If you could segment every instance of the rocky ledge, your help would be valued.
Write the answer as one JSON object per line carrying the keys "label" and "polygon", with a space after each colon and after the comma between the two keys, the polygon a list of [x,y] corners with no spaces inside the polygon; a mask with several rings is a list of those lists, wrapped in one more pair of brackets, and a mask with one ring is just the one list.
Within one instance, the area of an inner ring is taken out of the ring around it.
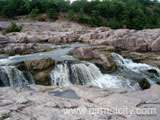
{"label": "rocky ledge", "polygon": [[110,45],[126,50],[132,51],[147,52],[151,51],[154,52],[159,52],[160,50],[160,29],[149,29],[137,31],[136,30],[122,29],[114,30],[109,28],[103,27],[99,27],[101,28],[96,28],[92,30],[88,33],[81,35],[79,39],[80,40],[84,42],[87,42],[93,45],[98,45],[96,44],[103,45]]}
{"label": "rocky ledge", "polygon": [[[141,119],[148,120],[158,120],[160,117],[159,113],[160,111],[160,86],[156,85],[151,88],[147,90],[141,91],[132,91],[125,89],[102,89],[90,86],[75,86],[56,88],[57,87],[38,86],[32,85],[34,86],[30,86],[21,88],[0,88],[0,120],[21,120],[19,119],[28,120],[67,120],[99,120],[97,119],[104,120],[143,120]],[[126,109],[132,110],[132,112],[121,111]],[[113,109],[122,110],[118,112]]]}
{"label": "rocky ledge", "polygon": [[[23,28],[22,32],[16,33],[11,33],[4,36],[0,34],[0,43],[9,43],[7,42],[16,43],[62,43],[81,42],[88,43],[92,45],[99,45],[112,46],[125,50],[141,52],[159,52],[160,50],[160,29],[149,29],[141,30],[137,31],[137,30],[122,29],[114,30],[106,27],[92,28],[86,26],[71,22],[63,21],[50,22],[46,22],[20,21],[16,21],[17,24],[23,24]],[[8,26],[9,22],[2,21],[1,20],[0,25],[5,26],[3,25]]]}
{"label": "rocky ledge", "polygon": [[11,56],[19,54],[18,55],[32,54],[31,53],[43,52],[48,51],[53,49],[51,48],[46,48],[44,45],[36,43],[9,43],[5,45],[4,44],[2,48],[0,48],[0,54],[6,54]]}
{"label": "rocky ledge", "polygon": [[115,47],[111,46],[104,46],[100,45],[102,46],[93,46],[84,48],[80,47],[72,48],[74,49],[70,50],[68,54],[71,55],[80,60],[83,60],[91,62],[95,64],[103,71],[103,70],[108,71],[114,71],[116,69],[116,65],[112,58],[111,54],[112,52],[116,52],[116,51]]}

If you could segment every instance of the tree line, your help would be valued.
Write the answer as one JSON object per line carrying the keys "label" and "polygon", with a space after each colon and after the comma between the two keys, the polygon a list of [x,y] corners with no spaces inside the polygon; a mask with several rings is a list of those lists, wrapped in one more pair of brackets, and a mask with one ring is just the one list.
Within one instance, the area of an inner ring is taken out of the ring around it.
{"label": "tree line", "polygon": [[[114,29],[121,28],[137,29],[152,28],[156,28],[160,27],[160,3],[156,0],[94,0],[90,1],[84,0],[78,0],[71,3],[69,0],[0,0],[0,16],[4,18],[14,18],[17,16],[29,15],[32,18],[36,18],[42,14],[46,14],[47,15],[49,19],[54,19],[52,20],[58,19],[59,16],[63,14],[67,20],[72,21],[76,21],[80,23],[87,24],[91,26],[105,26],[110,27]],[[38,17],[40,20],[42,19]]]}

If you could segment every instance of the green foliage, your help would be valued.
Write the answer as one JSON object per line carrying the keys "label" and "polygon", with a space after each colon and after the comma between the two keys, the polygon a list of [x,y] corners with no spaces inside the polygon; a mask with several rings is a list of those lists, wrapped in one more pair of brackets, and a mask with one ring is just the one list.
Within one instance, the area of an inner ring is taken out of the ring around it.
{"label": "green foliage", "polygon": [[22,25],[18,25],[14,22],[11,22],[7,27],[5,30],[5,33],[18,32],[20,32],[23,28],[23,26]]}
{"label": "green foliage", "polygon": [[[160,27],[160,2],[157,0],[94,0],[90,1],[84,0],[77,0],[71,3],[70,2],[69,0],[0,0],[0,16],[2,16],[6,18],[13,18],[20,15],[28,15],[32,18],[36,20],[39,20],[43,21],[44,19],[38,15],[41,14],[46,13],[49,19],[57,19],[59,14],[66,14],[68,20],[77,20],[78,22],[88,24],[92,26],[99,26],[103,25],[114,28],[121,28],[124,24],[127,28],[134,29],[155,28]],[[104,24],[104,21],[108,21],[106,22]]]}
{"label": "green foliage", "polygon": [[105,22],[104,21],[103,26],[109,27],[113,29],[117,29],[122,27],[122,26],[121,22],[113,20],[111,21]]}
{"label": "green foliage", "polygon": [[95,10],[91,12],[93,13],[92,14],[91,19],[92,25],[99,26],[101,25],[102,21],[100,17],[100,12],[96,10]]}
{"label": "green foliage", "polygon": [[57,10],[52,9],[48,9],[46,12],[47,15],[49,19],[57,20],[55,19],[57,19],[59,14],[57,14],[59,13],[55,11]]}
{"label": "green foliage", "polygon": [[29,15],[30,18],[36,18],[38,16],[39,12],[39,10],[37,9],[32,9],[32,10]]}
{"label": "green foliage", "polygon": [[69,10],[67,13],[67,20],[72,21],[73,21],[74,17],[74,13],[73,10]]}
{"label": "green foliage", "polygon": [[90,19],[89,17],[85,16],[85,14],[84,14],[82,9],[81,8],[78,18],[78,22],[80,23],[84,23],[85,24],[89,23]]}

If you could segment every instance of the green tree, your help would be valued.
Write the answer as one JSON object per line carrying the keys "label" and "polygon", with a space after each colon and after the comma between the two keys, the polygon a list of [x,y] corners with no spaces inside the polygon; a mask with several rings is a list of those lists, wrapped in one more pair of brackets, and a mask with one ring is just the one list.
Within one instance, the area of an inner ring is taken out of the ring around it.
{"label": "green tree", "polygon": [[39,10],[37,9],[32,9],[32,10],[29,15],[30,18],[34,18],[38,16],[39,12]]}
{"label": "green tree", "polygon": [[48,9],[46,12],[49,19],[51,19],[56,20],[58,17],[58,12],[55,11],[57,10],[52,9]]}
{"label": "green tree", "polygon": [[67,20],[72,21],[73,21],[74,17],[74,13],[73,10],[69,10],[67,13]]}
{"label": "green tree", "polygon": [[78,22],[87,24],[89,22],[89,18],[86,16],[85,15],[83,12],[83,9],[81,9],[79,13],[78,20]]}
{"label": "green tree", "polygon": [[92,25],[100,26],[102,22],[100,14],[100,12],[96,10],[95,10],[93,11],[92,12],[91,20],[92,24],[91,22]]}

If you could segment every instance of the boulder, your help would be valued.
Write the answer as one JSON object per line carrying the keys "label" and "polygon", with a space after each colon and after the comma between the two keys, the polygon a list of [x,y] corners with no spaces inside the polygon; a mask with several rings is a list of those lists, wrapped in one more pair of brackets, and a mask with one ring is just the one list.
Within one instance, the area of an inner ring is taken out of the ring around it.
{"label": "boulder", "polygon": [[100,57],[98,53],[97,55],[96,51],[95,53],[92,48],[86,48],[76,47],[70,51],[69,54],[74,56],[76,58],[80,60],[90,60],[95,59]]}
{"label": "boulder", "polygon": [[76,58],[80,60],[86,60],[95,64],[100,68],[103,70],[111,71],[115,70],[116,66],[115,62],[113,60],[111,55],[111,51],[112,51],[116,50],[112,47],[102,46],[93,46],[95,47],[90,47],[84,48],[78,47],[74,48],[70,51],[69,51],[68,55],[69,54]]}
{"label": "boulder", "polygon": [[55,62],[53,59],[49,58],[43,58],[41,59],[29,61],[26,61],[24,62],[28,70],[29,71],[31,72],[35,79],[36,84],[46,85],[50,85],[49,76],[48,78],[49,73],[54,66]]}

